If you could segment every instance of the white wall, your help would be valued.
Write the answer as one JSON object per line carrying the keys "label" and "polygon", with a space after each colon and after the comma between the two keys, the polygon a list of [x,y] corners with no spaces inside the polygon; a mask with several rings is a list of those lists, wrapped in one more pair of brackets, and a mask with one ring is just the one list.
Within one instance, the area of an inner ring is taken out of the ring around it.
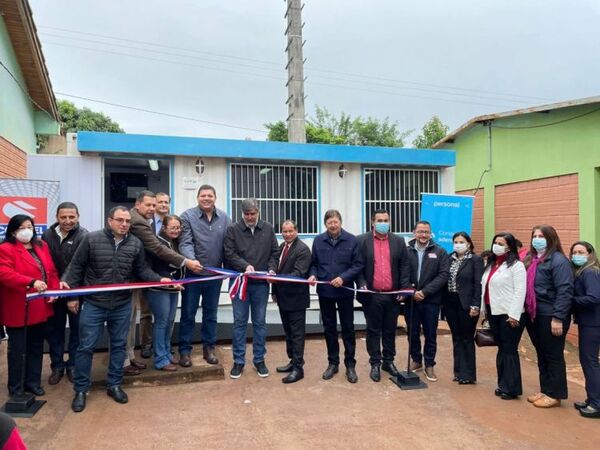
{"label": "white wall", "polygon": [[102,178],[102,158],[95,156],[33,155],[28,155],[28,178],[32,179],[60,181],[60,202],[67,201],[75,202],[80,212],[80,224],[91,231],[104,227],[103,211]]}
{"label": "white wall", "polygon": [[320,223],[321,231],[325,230],[322,219],[325,212],[329,209],[337,209],[341,213],[343,221],[343,228],[354,234],[359,234],[363,232],[362,228],[361,167],[359,164],[344,164],[347,172],[344,178],[340,178],[338,172],[340,163],[322,163],[320,172],[321,190],[321,202]]}

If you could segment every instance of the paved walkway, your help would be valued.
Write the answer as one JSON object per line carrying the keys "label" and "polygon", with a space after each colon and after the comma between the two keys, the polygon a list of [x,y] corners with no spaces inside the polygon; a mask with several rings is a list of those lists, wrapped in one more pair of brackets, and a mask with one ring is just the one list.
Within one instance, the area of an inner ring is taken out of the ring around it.
{"label": "paved walkway", "polygon": [[[584,399],[580,370],[574,365],[570,365],[570,398],[562,407],[549,410],[536,409],[525,400],[503,401],[493,395],[495,384],[495,349],[478,349],[479,384],[472,386],[458,386],[451,382],[451,337],[440,335],[437,370],[440,381],[418,391],[401,391],[387,379],[375,384],[368,377],[368,365],[364,339],[359,338],[357,351],[359,383],[350,385],[341,373],[332,380],[324,381],[319,377],[326,365],[325,346],[323,339],[308,340],[306,352],[306,379],[293,385],[283,385],[274,367],[285,362],[284,342],[269,342],[267,360],[271,373],[270,377],[262,380],[249,365],[241,378],[166,386],[127,388],[130,404],[118,405],[101,390],[95,390],[89,396],[87,409],[78,415],[70,411],[72,390],[65,378],[58,386],[45,386],[48,402],[36,417],[17,421],[25,440],[31,449],[149,449],[178,448],[259,449],[344,448],[348,449],[413,448],[417,449],[456,448],[552,448],[598,449],[600,444],[600,420],[582,419],[572,407],[572,401]],[[537,368],[525,347],[522,362],[525,394],[533,393],[537,387]],[[0,345],[0,386],[6,386],[6,342]],[[231,364],[230,346],[219,346],[227,374]],[[406,340],[403,336],[397,339],[401,355],[406,352]],[[0,401],[6,401],[6,391],[1,388]],[[568,359],[572,363],[575,355],[570,354]]]}

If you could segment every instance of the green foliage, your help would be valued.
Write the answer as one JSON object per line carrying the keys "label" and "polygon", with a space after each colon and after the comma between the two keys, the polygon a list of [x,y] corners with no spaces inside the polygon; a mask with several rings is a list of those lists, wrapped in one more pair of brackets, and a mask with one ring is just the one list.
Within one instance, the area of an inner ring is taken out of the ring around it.
{"label": "green foliage", "polygon": [[120,128],[119,124],[115,122],[108,116],[102,113],[95,112],[86,107],[81,109],[76,107],[73,103],[66,100],[59,100],[58,106],[63,124],[63,130],[66,132],[89,131],[98,131],[120,133],[124,133],[124,130]]}
{"label": "green foliage", "polygon": [[422,128],[422,134],[417,137],[413,142],[413,145],[417,148],[431,148],[431,146],[448,134],[449,127],[442,122],[437,116],[433,116]]}
{"label": "green foliage", "polygon": [[[340,144],[350,145],[400,147],[404,146],[404,139],[413,131],[400,132],[396,122],[391,123],[388,117],[381,121],[371,117],[364,119],[359,116],[354,119],[349,115],[342,112],[339,118],[336,117],[325,108],[316,106],[315,116],[306,120],[306,135],[308,143]],[[268,141],[287,141],[287,125],[282,121],[264,124],[269,131]]]}

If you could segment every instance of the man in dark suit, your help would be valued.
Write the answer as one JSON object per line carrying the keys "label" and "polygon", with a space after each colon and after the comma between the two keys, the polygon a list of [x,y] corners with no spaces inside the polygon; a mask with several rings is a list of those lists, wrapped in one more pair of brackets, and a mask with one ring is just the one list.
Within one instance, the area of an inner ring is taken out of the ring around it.
{"label": "man in dark suit", "polygon": [[[372,231],[358,236],[359,244],[364,263],[364,268],[357,280],[359,287],[380,292],[391,291],[410,287],[408,251],[404,239],[390,232],[390,217],[388,211],[379,208],[372,213]],[[394,376],[398,376],[398,371],[394,364],[397,321],[400,313],[400,302],[402,298],[396,295],[358,293],[357,300],[361,302],[367,323],[366,345],[370,358],[371,369],[370,376],[373,381],[379,382],[381,378],[381,368]]]}
{"label": "man in dark suit", "polygon": [[[286,349],[289,360],[289,364],[277,368],[277,372],[289,374],[282,379],[282,383],[293,383],[303,378],[305,334],[306,310],[310,304],[309,284],[286,282],[275,282],[272,287],[272,294],[274,301],[278,304],[281,318],[286,337]],[[284,241],[280,246],[280,254],[278,267],[276,273],[282,275],[287,275],[306,279],[311,263],[311,253],[307,245],[298,238],[297,226],[293,220],[287,220],[282,223],[281,230]]]}

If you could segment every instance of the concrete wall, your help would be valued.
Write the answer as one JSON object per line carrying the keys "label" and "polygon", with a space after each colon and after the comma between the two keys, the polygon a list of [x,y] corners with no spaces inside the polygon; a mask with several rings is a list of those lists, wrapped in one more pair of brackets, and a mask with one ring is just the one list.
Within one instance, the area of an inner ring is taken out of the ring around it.
{"label": "concrete wall", "polygon": [[[484,188],[485,242],[490,242],[495,230],[495,186],[511,183],[577,173],[579,182],[579,196],[580,238],[600,245],[600,133],[598,104],[588,105],[517,116],[494,121],[494,126],[503,128],[492,128],[492,143],[491,170],[484,175],[482,184]],[[458,136],[454,144],[444,146],[456,151],[456,189],[462,191],[475,189],[483,171],[488,168],[488,128],[482,125],[478,125]],[[557,124],[549,126],[539,126],[551,123]]]}

